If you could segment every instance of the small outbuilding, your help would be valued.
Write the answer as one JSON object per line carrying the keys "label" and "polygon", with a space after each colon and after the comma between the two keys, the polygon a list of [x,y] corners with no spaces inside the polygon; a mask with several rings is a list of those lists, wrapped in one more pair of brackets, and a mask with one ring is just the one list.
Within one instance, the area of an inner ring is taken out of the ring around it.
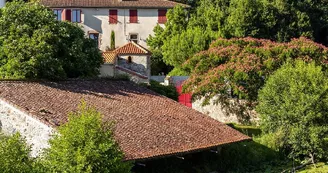
{"label": "small outbuilding", "polygon": [[151,52],[145,48],[133,42],[129,42],[129,43],[123,46],[112,51],[103,52],[104,63],[101,67],[100,72],[100,77],[111,77],[123,75],[128,75],[132,81],[138,83],[142,83],[149,82],[150,77],[151,73],[151,68],[150,66],[151,62],[150,58],[151,56]]}

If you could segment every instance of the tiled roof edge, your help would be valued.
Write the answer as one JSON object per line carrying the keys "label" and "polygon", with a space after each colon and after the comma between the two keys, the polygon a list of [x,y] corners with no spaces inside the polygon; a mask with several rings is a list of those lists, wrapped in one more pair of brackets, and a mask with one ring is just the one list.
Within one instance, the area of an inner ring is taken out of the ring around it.
{"label": "tiled roof edge", "polygon": [[130,74],[133,75],[137,76],[144,79],[148,79],[148,77],[133,71],[119,66],[116,66],[114,67],[120,70]]}
{"label": "tiled roof edge", "polygon": [[249,138],[241,139],[242,140],[230,141],[225,143],[221,143],[213,145],[202,147],[186,150],[179,152],[174,152],[160,155],[156,155],[149,157],[142,157],[135,159],[125,159],[125,161],[143,161],[153,159],[163,158],[172,156],[188,154],[194,153],[210,149],[211,148],[217,147],[234,143],[244,142],[247,141],[251,141],[252,139],[250,136]]}

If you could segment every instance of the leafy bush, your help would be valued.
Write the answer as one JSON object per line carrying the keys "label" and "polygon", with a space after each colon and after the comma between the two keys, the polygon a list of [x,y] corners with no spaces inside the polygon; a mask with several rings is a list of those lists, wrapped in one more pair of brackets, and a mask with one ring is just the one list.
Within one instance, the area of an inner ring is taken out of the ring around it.
{"label": "leafy bush", "polygon": [[259,103],[256,109],[261,116],[261,125],[264,133],[280,133],[279,143],[285,148],[289,149],[290,153],[290,157],[295,158],[302,159],[306,157],[310,157],[314,163],[316,158],[321,158],[328,154],[325,150],[327,143],[326,139],[328,135],[328,79],[320,66],[316,66],[314,62],[308,64],[302,61],[297,61],[294,63],[287,63],[271,75],[263,88],[259,93]]}
{"label": "leafy bush", "polygon": [[5,136],[1,134],[0,135],[0,172],[5,173],[27,172],[32,172],[33,164],[33,159],[31,159],[29,155],[30,149],[26,144],[24,139],[17,133],[18,134],[16,134],[12,136]]}
{"label": "leafy bush", "polygon": [[68,22],[61,22],[56,20],[53,11],[35,2],[14,1],[6,3],[5,7],[1,9],[0,24],[0,79],[14,79],[31,78],[54,79],[83,77],[98,76],[100,66],[103,60],[95,42],[89,38],[85,38],[85,33],[78,25]]}
{"label": "leafy bush", "polygon": [[123,162],[123,154],[120,150],[117,143],[113,140],[113,135],[111,131],[111,125],[107,123],[103,123],[101,114],[93,108],[89,108],[85,103],[82,103],[78,112],[72,113],[70,114],[68,123],[58,128],[58,132],[50,142],[50,148],[45,152],[44,159],[41,161],[46,171],[55,172],[105,172],[126,173],[130,171],[132,165],[128,162]]}
{"label": "leafy bush", "polygon": [[172,99],[177,101],[178,99],[179,94],[178,94],[176,89],[175,87],[171,85],[167,86],[162,85],[158,82],[153,80],[151,80],[149,85],[147,84],[140,84],[142,85],[153,91],[157,93],[165,96]]}

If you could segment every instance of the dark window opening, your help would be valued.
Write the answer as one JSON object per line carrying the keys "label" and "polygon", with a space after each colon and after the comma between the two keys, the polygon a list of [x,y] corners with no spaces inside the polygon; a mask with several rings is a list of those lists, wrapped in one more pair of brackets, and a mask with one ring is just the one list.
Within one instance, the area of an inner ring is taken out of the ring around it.
{"label": "dark window opening", "polygon": [[127,62],[130,63],[132,63],[132,57],[130,56],[128,56]]}
{"label": "dark window opening", "polygon": [[89,38],[95,41],[97,47],[99,47],[99,34],[97,33],[89,33]]}
{"label": "dark window opening", "polygon": [[130,34],[129,38],[130,36],[129,40],[134,42],[137,43],[138,43],[138,34]]}

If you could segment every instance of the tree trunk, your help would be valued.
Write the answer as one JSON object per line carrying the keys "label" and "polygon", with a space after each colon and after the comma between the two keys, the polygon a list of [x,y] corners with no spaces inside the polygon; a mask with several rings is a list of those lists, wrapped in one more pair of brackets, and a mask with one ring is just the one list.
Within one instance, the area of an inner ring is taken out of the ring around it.
{"label": "tree trunk", "polygon": [[316,168],[315,161],[314,156],[315,158],[315,154],[313,153],[314,154],[310,153],[309,154],[311,161],[315,168]]}

